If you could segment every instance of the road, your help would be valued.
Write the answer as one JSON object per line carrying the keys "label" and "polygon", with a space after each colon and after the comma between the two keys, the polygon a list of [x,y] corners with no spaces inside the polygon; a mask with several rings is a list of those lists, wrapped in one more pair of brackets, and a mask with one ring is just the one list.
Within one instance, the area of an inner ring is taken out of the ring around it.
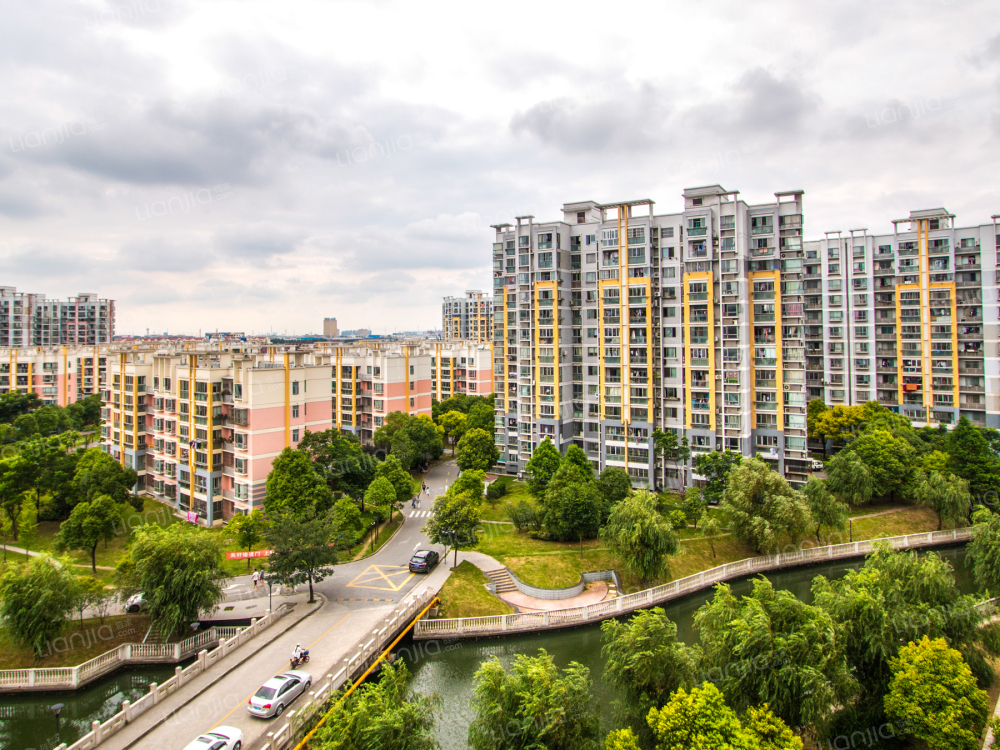
{"label": "road", "polygon": [[[311,661],[305,668],[312,673],[316,682],[321,675],[334,673],[349,653],[380,624],[399,601],[424,580],[423,576],[408,573],[407,564],[414,549],[431,547],[421,529],[429,513],[430,502],[425,498],[419,510],[413,510],[408,503],[404,510],[405,522],[386,545],[370,558],[337,566],[334,575],[314,587],[328,599],[322,608],[255,653],[253,640],[222,662],[222,666],[231,665],[228,659],[244,659],[239,665],[197,698],[173,714],[168,704],[159,712],[151,710],[101,745],[112,750],[153,747],[163,750],[181,750],[199,734],[221,725],[237,727],[244,732],[244,750],[251,750],[263,742],[265,734],[281,726],[282,719],[263,720],[250,716],[245,708],[250,696],[270,677],[288,668],[288,659],[297,642],[311,650]],[[430,486],[432,498],[443,493],[459,474],[456,465],[450,461],[431,468],[424,480]],[[266,596],[266,588],[254,593],[248,577],[241,577],[227,592],[230,598]],[[166,719],[150,731],[151,725],[160,718]]]}

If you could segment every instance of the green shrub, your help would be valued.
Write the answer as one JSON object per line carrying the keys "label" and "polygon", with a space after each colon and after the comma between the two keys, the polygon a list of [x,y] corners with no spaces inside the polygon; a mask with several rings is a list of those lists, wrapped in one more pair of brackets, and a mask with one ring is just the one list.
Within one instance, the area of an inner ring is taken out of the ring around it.
{"label": "green shrub", "polygon": [[671,510],[667,516],[674,529],[684,529],[687,525],[687,515],[681,510]]}
{"label": "green shrub", "polygon": [[528,530],[537,531],[541,526],[541,522],[535,505],[529,500],[523,498],[514,503],[507,503],[506,508],[508,518],[518,531]]}

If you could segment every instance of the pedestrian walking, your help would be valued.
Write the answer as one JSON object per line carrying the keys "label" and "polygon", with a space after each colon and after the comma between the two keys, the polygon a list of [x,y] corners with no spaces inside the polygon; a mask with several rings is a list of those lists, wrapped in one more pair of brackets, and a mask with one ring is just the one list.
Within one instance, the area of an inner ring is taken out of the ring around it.
{"label": "pedestrian walking", "polygon": [[255,591],[258,585],[259,577],[259,569],[253,571],[252,578],[252,586]]}
{"label": "pedestrian walking", "polygon": [[430,488],[426,486],[425,487],[425,494],[427,499],[429,500],[430,498]]}

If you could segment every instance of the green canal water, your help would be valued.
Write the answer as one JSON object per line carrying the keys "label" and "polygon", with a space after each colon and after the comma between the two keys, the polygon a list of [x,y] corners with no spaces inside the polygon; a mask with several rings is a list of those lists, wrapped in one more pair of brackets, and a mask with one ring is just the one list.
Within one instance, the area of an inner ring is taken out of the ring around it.
{"label": "green canal water", "polygon": [[[414,689],[421,693],[436,693],[441,700],[441,711],[437,719],[437,736],[444,750],[465,750],[469,723],[473,719],[469,704],[473,689],[473,675],[482,662],[496,655],[503,664],[510,664],[517,653],[535,655],[541,647],[552,655],[557,665],[563,667],[573,660],[589,668],[603,729],[613,726],[613,702],[618,695],[603,679],[604,662],[601,656],[600,625],[593,626],[512,637],[471,641],[406,643],[402,653],[414,675]],[[811,582],[819,574],[831,579],[842,577],[848,569],[859,569],[864,561],[860,560],[805,567],[767,575],[776,588],[789,590],[802,600],[811,602]],[[708,590],[663,606],[668,615],[678,626],[678,637],[689,644],[694,640],[693,617],[696,610],[712,597],[712,591]],[[934,550],[952,563],[960,589],[968,594],[975,586],[965,565],[965,551],[964,547]],[[751,584],[749,578],[731,582],[735,594],[742,595],[750,592]]]}
{"label": "green canal water", "polygon": [[[467,728],[471,720],[469,702],[473,686],[473,676],[480,663],[495,655],[508,665],[517,653],[537,654],[539,648],[547,649],[561,668],[573,660],[588,666],[604,727],[612,726],[615,693],[604,681],[599,625],[501,639],[443,642],[403,642],[401,652],[414,674],[414,688],[421,693],[436,693],[441,699],[441,713],[437,722],[438,738],[445,750],[466,749]],[[60,715],[60,738],[70,745],[90,730],[91,721],[105,721],[117,713],[123,700],[135,701],[147,692],[150,682],[162,683],[175,672],[172,664],[122,669],[81,690],[56,693],[0,694],[0,750],[50,750],[57,746],[54,717],[49,707],[57,703],[65,704]],[[768,576],[777,588],[786,589],[807,602],[811,601],[810,584],[816,575],[836,578],[864,564],[861,559],[773,573]],[[711,595],[711,590],[671,603],[663,608],[678,626],[678,636],[689,643],[693,638],[693,614]],[[965,565],[965,548],[948,548],[935,551],[953,564],[960,588],[967,593],[974,587]],[[737,595],[750,592],[749,579],[732,582]]]}

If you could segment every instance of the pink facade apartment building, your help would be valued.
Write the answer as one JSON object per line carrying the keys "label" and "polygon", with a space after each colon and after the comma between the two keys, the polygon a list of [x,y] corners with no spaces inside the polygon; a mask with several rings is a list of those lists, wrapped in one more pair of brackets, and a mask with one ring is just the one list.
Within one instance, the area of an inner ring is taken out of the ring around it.
{"label": "pink facade apartment building", "polygon": [[99,393],[106,368],[106,347],[92,346],[50,346],[46,347],[16,347],[0,348],[0,394],[15,392],[36,394],[44,404],[65,406],[85,397]]}

